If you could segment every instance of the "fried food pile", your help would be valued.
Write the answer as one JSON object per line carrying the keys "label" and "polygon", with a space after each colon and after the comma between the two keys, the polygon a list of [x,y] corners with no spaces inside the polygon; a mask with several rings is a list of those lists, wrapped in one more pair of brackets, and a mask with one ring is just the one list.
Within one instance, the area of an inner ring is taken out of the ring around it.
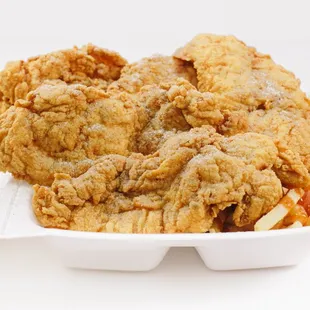
{"label": "fried food pile", "polygon": [[9,63],[0,75],[0,171],[12,173],[14,177],[34,184],[33,209],[40,224],[44,227],[84,231],[132,233],[196,233],[280,229],[310,225],[310,101],[301,89],[299,80],[290,72],[273,62],[270,56],[262,54],[232,36],[201,34],[170,56],[155,56],[130,64],[117,53],[91,45],[53,53],[21,61]]}

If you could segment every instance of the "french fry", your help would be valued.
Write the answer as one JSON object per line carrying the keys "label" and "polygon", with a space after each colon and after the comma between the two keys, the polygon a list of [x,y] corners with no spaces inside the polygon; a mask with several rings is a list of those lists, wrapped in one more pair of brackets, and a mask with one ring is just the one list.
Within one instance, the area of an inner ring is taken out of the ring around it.
{"label": "french fry", "polygon": [[303,227],[302,223],[298,221],[295,222],[291,225],[285,228],[299,228]]}
{"label": "french fry", "polygon": [[265,215],[259,220],[255,223],[254,230],[257,231],[262,231],[269,230],[273,227],[280,221],[285,218],[285,216],[289,213],[292,208],[294,208],[297,203],[301,198],[305,192],[301,189],[291,189],[293,190],[289,190],[287,194],[283,197],[275,208],[273,208],[270,212]]}
{"label": "french fry", "polygon": [[282,219],[282,220],[278,222],[275,226],[272,227],[272,230],[277,230],[285,228],[284,227],[284,223],[283,225],[284,219]]}
{"label": "french fry", "polygon": [[283,222],[284,226],[289,226],[298,221],[304,226],[306,223],[308,219],[308,215],[303,206],[298,203],[297,205],[292,208],[286,217],[285,217]]}

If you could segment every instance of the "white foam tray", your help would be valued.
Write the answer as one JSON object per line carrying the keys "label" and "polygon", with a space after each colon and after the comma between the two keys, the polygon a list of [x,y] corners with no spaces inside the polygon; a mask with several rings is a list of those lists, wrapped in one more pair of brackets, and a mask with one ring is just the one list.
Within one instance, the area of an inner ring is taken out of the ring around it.
{"label": "white foam tray", "polygon": [[46,242],[46,246],[51,247],[57,252],[66,266],[74,268],[110,270],[145,271],[153,269],[159,265],[171,247],[195,247],[201,258],[207,267],[214,270],[230,270],[275,267],[295,265],[305,259],[310,252],[310,227],[266,232],[256,232],[212,234],[177,234],[155,235],[89,233],[68,231],[53,229],[45,229],[39,226],[32,212],[31,208],[32,188],[24,182],[15,181],[9,174],[0,174],[0,254],[2,244],[13,239],[32,238],[43,238]]}

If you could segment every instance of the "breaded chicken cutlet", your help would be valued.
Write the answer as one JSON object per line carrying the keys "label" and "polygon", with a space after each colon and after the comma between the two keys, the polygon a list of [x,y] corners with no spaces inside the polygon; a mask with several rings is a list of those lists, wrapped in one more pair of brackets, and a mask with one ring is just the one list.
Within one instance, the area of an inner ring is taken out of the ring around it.
{"label": "breaded chicken cutlet", "polygon": [[34,184],[33,209],[40,224],[45,227],[100,232],[151,233],[208,232],[225,230],[225,222],[231,231],[253,230],[256,223],[279,203],[287,191],[284,187],[297,189],[300,194],[310,186],[310,143],[308,138],[310,130],[309,100],[301,89],[299,80],[290,72],[273,62],[270,56],[262,54],[232,36],[205,35],[197,36],[172,56],[153,56],[129,65],[116,53],[100,52],[102,58],[96,57],[84,48],[83,54],[95,68],[91,73],[76,60],[54,74],[38,75],[33,68],[43,66],[41,60],[33,67],[31,61],[23,64],[21,79],[17,69],[0,72],[0,97],[4,112],[0,117],[0,170],[10,172],[16,177]]}

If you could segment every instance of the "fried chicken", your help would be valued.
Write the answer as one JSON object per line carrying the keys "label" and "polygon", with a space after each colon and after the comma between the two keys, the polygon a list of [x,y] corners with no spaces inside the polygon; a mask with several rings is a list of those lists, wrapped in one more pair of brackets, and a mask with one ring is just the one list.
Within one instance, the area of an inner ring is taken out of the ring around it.
{"label": "fried chicken", "polygon": [[151,154],[157,150],[170,136],[182,131],[188,131],[191,127],[186,121],[180,109],[172,105],[167,96],[169,88],[180,78],[185,81],[193,85],[197,85],[196,73],[191,64],[188,65],[182,61],[169,56],[161,56],[159,55],[146,58],[124,67],[120,78],[109,86],[107,92],[110,94],[125,92],[129,94],[144,107],[149,119],[144,123],[143,130],[138,136],[135,150],[144,154]]}
{"label": "fried chicken", "polygon": [[82,85],[68,85],[63,82],[56,85],[43,84],[34,91],[29,93],[26,100],[19,100],[10,108],[0,116],[0,170],[11,172],[16,178],[25,180],[31,183],[50,185],[53,180],[54,173],[59,172],[67,173],[73,176],[77,176],[86,171],[99,156],[110,154],[128,155],[135,142],[135,137],[143,121],[144,110],[139,111],[140,107],[138,103],[133,101],[126,93],[115,94],[114,96],[108,96],[105,92],[93,87],[89,87]]}
{"label": "fried chicken", "polygon": [[283,109],[294,108],[309,110],[309,105],[310,101],[300,89],[300,81],[290,72],[286,70],[281,66],[274,63],[270,56],[259,53],[255,48],[249,47],[232,36],[222,36],[207,34],[202,34],[197,36],[183,48],[176,51],[175,57],[185,61],[184,65],[188,67],[191,62],[197,72],[198,90],[202,92],[208,92],[213,94],[213,98],[222,110],[242,110],[252,111],[258,108],[263,109],[269,109],[274,107],[278,107]]}
{"label": "fried chicken", "polygon": [[300,187],[307,188],[310,184],[310,177],[309,173],[310,169],[310,112],[294,108],[285,110],[278,108],[265,109],[260,109],[250,112],[242,111],[230,111],[222,110],[214,101],[211,93],[200,93],[192,85],[180,79],[177,84],[173,85],[169,91],[169,99],[172,105],[180,109],[187,123],[193,127],[199,127],[207,124],[214,125],[218,132],[224,133],[229,136],[242,132],[252,132],[261,133],[272,137],[279,150],[280,156],[278,161],[274,168],[283,183],[289,187]]}
{"label": "fried chicken", "polygon": [[[244,226],[254,222],[273,207],[282,196],[282,187],[280,181],[271,169],[277,159],[277,149],[270,138],[259,134],[249,133],[226,138],[216,133],[212,127],[202,127],[178,134],[168,139],[158,151],[151,155],[145,156],[134,152],[128,157],[117,155],[107,155],[98,160],[88,171],[76,178],[72,178],[67,174],[56,174],[55,180],[51,187],[35,185],[33,201],[33,209],[40,224],[46,227],[87,231],[133,233],[166,233],[189,232],[208,232],[220,211],[234,206],[234,221],[237,226]],[[252,146],[243,143],[239,141],[249,141]]]}
{"label": "fried chicken", "polygon": [[184,117],[191,126],[196,127],[209,124],[215,127],[217,131],[225,135],[232,135],[242,132],[253,131],[271,136],[278,147],[281,159],[274,168],[284,184],[290,187],[294,186],[307,188],[310,184],[309,142],[310,138],[310,109],[309,100],[300,89],[300,83],[292,73],[275,64],[269,56],[258,53],[254,48],[248,47],[242,42],[231,36],[199,35],[183,48],[174,53],[177,58],[185,60],[185,65],[191,62],[197,71],[198,89],[188,83],[181,83],[174,87],[174,106],[182,107]]}
{"label": "fried chicken", "polygon": [[189,81],[194,85],[197,85],[196,73],[192,65],[169,56],[154,56],[152,57],[144,58],[137,62],[124,67],[120,78],[108,87],[108,92],[120,92],[124,91],[133,95],[138,94],[143,86],[152,85],[157,85],[162,83],[176,80],[178,78],[183,78]]}
{"label": "fried chicken", "polygon": [[251,112],[248,117],[249,129],[247,130],[264,134],[272,137],[279,150],[279,159],[274,168],[277,174],[283,183],[289,187],[296,187],[307,188],[310,184],[310,174],[309,176],[310,167],[310,113],[305,113],[301,110],[287,111],[274,108],[270,110],[259,110]]}
{"label": "fried chicken", "polygon": [[[164,100],[158,105],[163,91],[155,85],[162,80],[175,80],[179,75],[190,79],[192,72],[181,66],[179,62],[171,57],[164,57],[160,56],[142,60],[138,63],[126,67],[120,79],[112,84],[108,92],[100,91],[95,79],[83,77],[80,81],[72,74],[65,78],[66,83],[59,80],[46,81],[34,91],[29,93],[26,101],[17,100],[14,106],[0,116],[0,171],[10,171],[16,178],[23,179],[31,183],[46,184],[52,184],[54,172],[62,172],[67,173],[74,177],[80,174],[90,167],[98,156],[109,154],[127,155],[134,150],[144,151],[149,154],[158,148],[159,142],[155,143],[153,147],[146,150],[150,144],[151,138],[148,134],[152,132],[155,137],[155,130],[162,132],[166,140],[170,133],[164,133],[171,128],[172,133],[176,133],[180,127],[190,130],[189,126],[180,112],[178,113],[184,122],[177,127],[177,120],[169,125],[174,113]],[[105,74],[105,82],[118,77],[120,66],[117,71],[112,66]],[[81,82],[85,84],[93,84],[97,87],[88,87],[77,84],[70,86],[67,82]],[[161,120],[156,128],[159,113],[167,121]],[[53,57],[52,54],[37,58],[42,62],[45,57]],[[27,66],[35,65],[30,61]],[[154,83],[148,89],[148,83]],[[145,127],[144,134],[140,132]],[[44,80],[40,78],[34,81]],[[140,91],[145,86],[144,90]]]}
{"label": "fried chicken", "polygon": [[36,57],[31,58],[26,61],[17,61],[8,63],[4,70],[0,74],[0,113],[2,113],[12,105],[18,99],[25,99],[27,95],[30,91],[34,90],[46,80],[61,80],[69,84],[83,84],[87,86],[95,86],[101,89],[106,89],[111,82],[119,78],[121,70],[128,62],[117,53],[88,44],[80,49],[76,48],[60,51]]}
{"label": "fried chicken", "polygon": [[153,153],[161,147],[166,140],[176,134],[184,131],[188,131],[191,127],[186,120],[182,112],[182,110],[175,106],[169,98],[170,89],[174,83],[173,81],[172,84],[168,83],[162,83],[158,85],[150,85],[142,87],[136,97],[136,98],[145,109],[147,116],[147,121],[143,127],[143,129],[137,136],[136,147],[136,151],[145,155]]}
{"label": "fried chicken", "polygon": [[253,228],[256,221],[272,209],[283,196],[282,186],[310,188],[310,138],[310,101],[300,89],[300,83],[293,74],[273,62],[269,56],[260,53],[231,36],[199,35],[184,47],[177,51],[174,56],[153,56],[129,65],[119,54],[89,45],[83,48],[57,52],[10,64],[0,74],[0,151],[0,171],[9,171],[16,177],[34,184],[33,210],[41,226],[86,231],[136,233],[168,233],[234,230],[241,231]]}

